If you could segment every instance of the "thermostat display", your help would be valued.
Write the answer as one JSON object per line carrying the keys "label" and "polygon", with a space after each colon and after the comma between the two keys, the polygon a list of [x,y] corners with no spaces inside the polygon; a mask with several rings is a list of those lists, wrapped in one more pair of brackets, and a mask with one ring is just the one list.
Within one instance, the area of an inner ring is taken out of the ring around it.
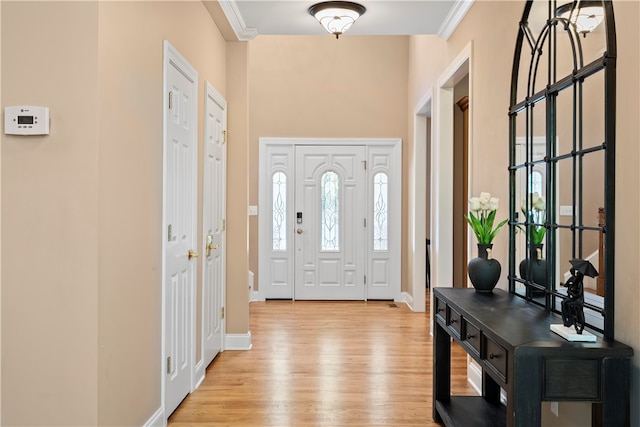
{"label": "thermostat display", "polygon": [[20,124],[27,125],[33,125],[34,123],[34,116],[18,116],[17,121],[20,126]]}
{"label": "thermostat display", "polygon": [[5,127],[5,134],[10,135],[49,135],[49,108],[38,106],[9,106],[5,108],[5,115],[4,119]]}

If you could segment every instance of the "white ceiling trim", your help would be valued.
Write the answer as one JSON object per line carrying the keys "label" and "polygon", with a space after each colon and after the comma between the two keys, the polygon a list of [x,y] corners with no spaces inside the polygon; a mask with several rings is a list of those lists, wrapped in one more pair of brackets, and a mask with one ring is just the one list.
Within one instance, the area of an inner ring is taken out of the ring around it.
{"label": "white ceiling trim", "polygon": [[454,6],[442,24],[438,32],[438,36],[444,39],[448,39],[455,30],[466,14],[472,5],[475,0],[461,0],[456,2]]}
{"label": "white ceiling trim", "polygon": [[243,18],[234,0],[219,0],[219,3],[229,23],[240,41],[249,41],[254,39],[258,34],[256,29],[247,28]]}
{"label": "white ceiling trim", "polygon": [[[241,41],[251,41],[259,35],[259,29],[261,24],[255,25],[255,19],[261,22],[256,16],[248,15],[250,21],[256,28],[248,28],[247,23],[241,11],[241,9],[246,11],[244,3],[240,8],[240,0],[218,0],[218,3],[237,39]],[[433,29],[438,28],[437,35],[445,40],[449,38],[463,19],[475,0],[454,0],[452,7],[441,22],[437,27],[438,21],[434,22]],[[432,30],[425,33],[413,30],[408,34],[433,34]],[[299,34],[307,34],[307,30],[298,29],[293,29],[292,34],[298,34],[298,31],[303,31]],[[376,34],[374,27],[367,30],[372,34]],[[379,28],[380,34],[384,33],[385,28]],[[285,29],[292,30],[284,23]],[[389,0],[381,2],[381,4],[387,4]],[[419,0],[428,3],[430,2],[426,0]],[[292,13],[290,9],[285,13]],[[385,10],[382,6],[379,10]],[[264,30],[271,34],[269,30]]]}

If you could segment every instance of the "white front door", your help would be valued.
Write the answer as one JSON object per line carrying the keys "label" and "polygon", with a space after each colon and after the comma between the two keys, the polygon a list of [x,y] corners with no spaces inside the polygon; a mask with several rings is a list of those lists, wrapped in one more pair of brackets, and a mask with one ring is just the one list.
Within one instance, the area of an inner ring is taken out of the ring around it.
{"label": "white front door", "polygon": [[365,227],[366,207],[365,156],[366,148],[362,146],[298,146],[296,151],[295,208],[295,299],[338,300],[365,300],[365,268],[366,246]]}
{"label": "white front door", "polygon": [[401,141],[397,139],[300,139],[260,138],[259,227],[260,232],[259,257],[259,292],[263,299],[359,299],[401,300],[400,272],[401,186]]}
{"label": "white front door", "polygon": [[202,309],[203,317],[203,325],[202,329],[203,339],[203,355],[204,367],[208,366],[217,354],[222,350],[223,330],[223,321],[221,312],[224,305],[223,296],[225,277],[225,217],[226,155],[225,145],[226,123],[225,116],[226,102],[211,85],[207,84],[205,115],[203,210],[204,255],[203,264],[203,305]]}
{"label": "white front door", "polygon": [[196,259],[197,255],[196,233],[197,219],[196,215],[197,97],[197,73],[169,43],[165,42],[164,171],[163,195],[164,201],[163,224],[163,323],[164,357],[163,376],[165,413],[167,418],[191,390],[191,380],[194,357],[192,349],[192,339],[194,327],[194,299]]}

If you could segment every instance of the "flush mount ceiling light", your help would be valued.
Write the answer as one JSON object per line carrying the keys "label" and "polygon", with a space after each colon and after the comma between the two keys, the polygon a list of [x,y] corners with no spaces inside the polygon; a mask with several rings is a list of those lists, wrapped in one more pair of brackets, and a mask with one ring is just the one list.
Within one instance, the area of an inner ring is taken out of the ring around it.
{"label": "flush mount ceiling light", "polygon": [[586,34],[590,32],[598,26],[603,19],[604,12],[601,1],[587,0],[578,0],[563,5],[557,8],[556,11],[557,16],[566,19],[576,27],[576,31],[586,37]]}
{"label": "flush mount ceiling light", "polygon": [[320,23],[329,33],[334,34],[337,38],[351,27],[352,24],[362,15],[366,12],[366,8],[359,4],[346,1],[329,1],[318,3],[311,6],[307,11],[317,19]]}

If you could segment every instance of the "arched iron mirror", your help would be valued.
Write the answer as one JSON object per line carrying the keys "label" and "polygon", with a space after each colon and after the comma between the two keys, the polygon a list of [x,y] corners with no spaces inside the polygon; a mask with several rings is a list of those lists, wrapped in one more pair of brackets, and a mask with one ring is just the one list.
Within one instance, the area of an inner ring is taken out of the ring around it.
{"label": "arched iron mirror", "polygon": [[561,302],[567,298],[567,289],[563,285],[571,275],[571,260],[586,259],[598,270],[598,277],[585,277],[585,294],[584,313],[587,326],[609,338],[614,337],[615,140],[616,42],[612,1],[570,0],[528,0],[525,6],[517,39],[512,72],[509,118],[510,158],[509,291],[551,311],[560,312]]}

